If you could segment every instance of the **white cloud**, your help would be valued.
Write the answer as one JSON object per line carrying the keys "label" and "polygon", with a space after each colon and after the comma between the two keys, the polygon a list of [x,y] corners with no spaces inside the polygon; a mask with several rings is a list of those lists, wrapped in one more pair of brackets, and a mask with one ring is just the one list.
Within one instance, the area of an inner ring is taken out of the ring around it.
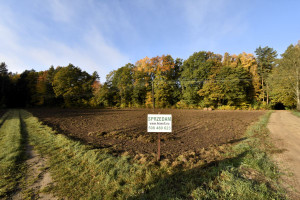
{"label": "white cloud", "polygon": [[[0,62],[6,62],[10,71],[20,73],[26,69],[34,68],[37,71],[49,69],[50,65],[59,66],[65,66],[71,63],[90,73],[97,70],[103,82],[106,76],[110,71],[119,67],[127,63],[129,59],[112,44],[109,38],[105,38],[101,30],[96,26],[92,26],[93,23],[90,20],[90,24],[85,26],[86,31],[70,30],[70,35],[75,34],[79,38],[78,42],[68,38],[63,39],[59,36],[55,37],[48,34],[44,23],[38,19],[28,16],[23,22],[21,30],[19,24],[21,20],[14,13],[11,7],[8,6],[4,8],[8,14],[4,18],[0,18]],[[54,19],[62,22],[66,22],[74,27],[82,25],[72,20],[74,12],[76,13],[77,6],[71,6],[66,9],[66,5],[59,1],[51,1],[50,3]],[[26,25],[31,25],[34,24],[35,28],[26,29]],[[37,30],[34,34],[34,38],[29,35],[33,35],[32,30]],[[25,21],[29,19],[31,21]]]}
{"label": "white cloud", "polygon": [[84,39],[88,45],[91,50],[93,50],[95,57],[99,58],[102,62],[103,63],[103,67],[108,67],[112,64],[115,68],[120,67],[120,62],[123,63],[127,61],[129,61],[128,60],[127,56],[123,55],[119,50],[110,45],[96,28],[92,28],[85,36]]}
{"label": "white cloud", "polygon": [[[72,18],[74,15],[74,11],[72,8],[73,5],[74,7],[75,1],[72,2],[68,1],[54,0],[50,0],[46,2],[49,6],[50,11],[54,20],[64,22],[70,22]],[[67,1],[70,4],[66,4]]]}
{"label": "white cloud", "polygon": [[186,0],[183,5],[183,12],[187,22],[191,39],[193,42],[192,46],[199,49],[199,46],[205,47],[205,49],[215,49],[221,41],[229,37],[235,36],[242,34],[246,30],[247,26],[243,20],[243,11],[236,10],[235,12],[230,12],[229,5],[232,6],[232,2],[227,0],[204,1],[190,0]]}

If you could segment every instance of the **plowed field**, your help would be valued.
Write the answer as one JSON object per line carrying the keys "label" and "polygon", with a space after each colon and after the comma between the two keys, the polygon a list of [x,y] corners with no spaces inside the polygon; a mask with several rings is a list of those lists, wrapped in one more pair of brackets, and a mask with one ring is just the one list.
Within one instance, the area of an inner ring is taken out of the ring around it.
{"label": "plowed field", "polygon": [[[157,146],[157,133],[147,133],[147,114],[153,114],[152,110],[146,109],[30,109],[29,111],[45,123],[62,133],[86,143],[91,144],[97,148],[109,148],[119,153],[126,152],[133,154],[139,153],[144,154],[152,154],[156,152]],[[161,150],[163,157],[168,157],[181,154],[188,151],[194,151],[211,146],[229,143],[233,143],[242,139],[246,129],[252,122],[257,121],[260,116],[266,112],[262,111],[213,111],[161,109],[163,110],[156,110],[155,115],[159,112],[162,114],[172,114],[173,120],[173,133],[161,133],[162,142]]]}

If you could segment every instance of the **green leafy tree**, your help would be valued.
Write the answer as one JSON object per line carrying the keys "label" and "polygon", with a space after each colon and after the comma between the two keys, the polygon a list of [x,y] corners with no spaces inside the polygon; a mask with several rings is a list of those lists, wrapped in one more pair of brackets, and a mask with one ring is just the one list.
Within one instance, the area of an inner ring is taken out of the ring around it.
{"label": "green leafy tree", "polygon": [[201,99],[198,93],[199,90],[202,89],[204,81],[212,74],[212,68],[219,68],[221,65],[222,56],[211,52],[200,51],[195,53],[183,62],[182,69],[180,81],[182,89],[182,99],[186,105],[197,105]]}
{"label": "green leafy tree", "polygon": [[59,69],[59,71],[55,74],[52,85],[53,85],[53,89],[56,96],[57,97],[62,96],[64,99],[65,104],[67,107],[74,106],[82,105],[86,103],[92,96],[92,85],[95,80],[95,77],[93,77],[86,72],[81,70],[79,67],[75,67],[74,65],[70,64],[66,67],[63,67]]}
{"label": "green leafy tree", "polygon": [[110,90],[110,89],[107,83],[102,84],[104,85],[100,84],[99,85],[94,92],[94,97],[92,99],[92,105],[95,107],[106,107],[113,106],[112,103],[112,96]]}
{"label": "green leafy tree", "polygon": [[252,82],[252,87],[251,92],[250,90],[247,97],[253,101],[259,100],[261,91],[260,75],[258,73],[258,68],[255,56],[253,54],[247,53],[244,52],[238,55],[230,55],[227,51],[224,55],[223,60],[223,66],[239,67],[243,67],[246,71],[250,73]]}
{"label": "green leafy tree", "polygon": [[122,107],[127,107],[131,106],[132,102],[133,88],[133,78],[132,73],[133,75],[133,69],[134,65],[130,63],[129,63],[115,71],[114,75],[112,78],[112,87],[115,87],[119,95],[119,97],[118,104]]}
{"label": "green leafy tree", "polygon": [[134,106],[139,107],[143,107],[145,104],[147,92],[147,82],[145,79],[144,72],[139,70],[135,67],[133,70],[133,89],[132,102]]}
{"label": "green leafy tree", "polygon": [[251,86],[251,81],[249,72],[247,72],[245,68],[241,67],[234,67],[226,66],[221,68],[218,72],[212,75],[211,76],[208,81],[206,81],[202,89],[198,90],[198,94],[204,98],[204,104],[207,106],[213,106],[215,107],[223,105],[227,105],[231,106],[242,105],[248,102],[247,94]]}
{"label": "green leafy tree", "polygon": [[278,66],[274,70],[268,80],[270,86],[271,92],[270,92],[273,103],[277,103],[278,102],[282,103],[286,106],[291,107],[296,107],[300,111],[300,44],[296,45],[290,45],[285,52],[281,56],[283,57],[278,60]]}
{"label": "green leafy tree", "polygon": [[277,55],[277,52],[271,48],[267,46],[263,48],[261,47],[260,47],[255,50],[256,56],[257,54],[258,73],[260,75],[261,79],[261,98],[263,102],[265,102],[265,98],[268,105],[269,101],[269,87],[266,81],[266,80],[268,77],[274,66]]}
{"label": "green leafy tree", "polygon": [[159,57],[160,61],[160,65],[157,70],[156,73],[154,81],[154,95],[156,106],[159,107],[163,108],[165,107],[169,107],[175,104],[176,99],[172,99],[174,98],[174,92],[176,88],[176,81],[177,71],[176,71],[174,59],[169,55],[164,56],[164,55],[161,57]]}
{"label": "green leafy tree", "polygon": [[174,61],[174,59],[169,55],[164,55],[151,58],[146,57],[138,61],[135,66],[133,72],[133,80],[134,85],[133,94],[133,103],[139,105],[143,104],[149,108],[153,106],[153,97],[152,90],[154,94],[155,104],[158,107],[168,107],[174,105],[179,99],[180,94],[179,87],[179,82],[178,80],[180,72],[179,72],[181,65],[181,60]]}
{"label": "green leafy tree", "polygon": [[175,61],[174,66],[175,67],[171,69],[171,75],[170,79],[173,81],[171,82],[172,92],[171,99],[169,100],[171,105],[174,105],[180,101],[182,96],[182,90],[180,82],[180,80],[182,68],[183,63],[182,59],[178,58]]}
{"label": "green leafy tree", "polygon": [[49,106],[56,106],[61,105],[64,103],[63,98],[62,96],[58,96],[57,98],[54,92],[53,85],[52,85],[54,78],[55,74],[63,67],[58,67],[55,69],[52,65],[46,72],[45,70],[46,76],[46,81],[45,79],[46,89],[46,94],[44,98],[44,105]]}

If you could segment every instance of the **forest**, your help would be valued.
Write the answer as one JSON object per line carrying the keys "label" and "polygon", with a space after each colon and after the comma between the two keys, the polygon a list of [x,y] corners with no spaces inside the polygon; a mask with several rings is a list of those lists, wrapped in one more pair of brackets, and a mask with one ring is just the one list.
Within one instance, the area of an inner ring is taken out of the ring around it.
{"label": "forest", "polygon": [[51,67],[44,71],[26,70],[20,74],[8,72],[7,65],[3,61],[0,66],[0,108],[23,107],[34,107],[38,106],[49,107],[106,107],[125,108],[129,107],[142,108],[150,108],[154,106],[158,108],[196,108],[233,109],[300,109],[300,43],[294,45],[290,45],[279,59],[275,49],[268,47],[258,47],[255,51],[255,55],[244,52],[238,55],[226,53],[222,56],[209,51],[202,51],[196,52],[185,60],[178,58],[174,59],[171,55],[164,55],[150,58],[146,57],[139,60],[134,64],[129,63],[109,73],[104,83],[100,83],[100,78],[97,72],[90,74],[75,65]]}

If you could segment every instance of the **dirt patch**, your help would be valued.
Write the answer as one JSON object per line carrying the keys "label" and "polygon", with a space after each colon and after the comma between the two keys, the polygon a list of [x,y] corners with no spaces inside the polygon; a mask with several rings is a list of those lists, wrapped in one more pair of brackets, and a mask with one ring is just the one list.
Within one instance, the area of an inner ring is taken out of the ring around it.
{"label": "dirt patch", "polygon": [[300,137],[300,118],[293,115],[288,111],[275,111],[271,116],[269,122],[268,127],[271,133],[270,135],[272,140],[274,144],[279,150],[273,154],[273,158],[277,163],[280,169],[283,173],[282,179],[283,183],[283,186],[287,189],[289,197],[292,199],[300,199]]}
{"label": "dirt patch", "polygon": [[34,151],[32,146],[27,144],[26,149],[26,153],[28,157],[29,158],[25,161],[28,167],[26,176],[21,191],[17,192],[12,198],[13,200],[30,199],[54,200],[58,199],[51,194],[43,192],[44,189],[51,184],[52,184],[52,179],[46,167],[46,162],[45,158],[41,157],[36,151]]}
{"label": "dirt patch", "polygon": [[[30,109],[29,111],[42,120],[44,123],[65,134],[72,138],[80,140],[86,143],[91,144],[97,148],[108,148],[112,149],[116,152],[122,153],[127,152],[134,155],[143,154],[155,154],[157,147],[157,133],[147,133],[147,114],[153,114],[152,110],[148,109]],[[172,114],[173,120],[173,133],[161,133],[161,150],[163,158],[168,158],[181,155],[183,153],[196,151],[216,145],[229,144],[237,142],[241,139],[247,127],[253,122],[258,120],[259,116],[265,113],[264,111],[212,111],[190,110],[183,110],[163,109],[155,111],[164,114]]]}

